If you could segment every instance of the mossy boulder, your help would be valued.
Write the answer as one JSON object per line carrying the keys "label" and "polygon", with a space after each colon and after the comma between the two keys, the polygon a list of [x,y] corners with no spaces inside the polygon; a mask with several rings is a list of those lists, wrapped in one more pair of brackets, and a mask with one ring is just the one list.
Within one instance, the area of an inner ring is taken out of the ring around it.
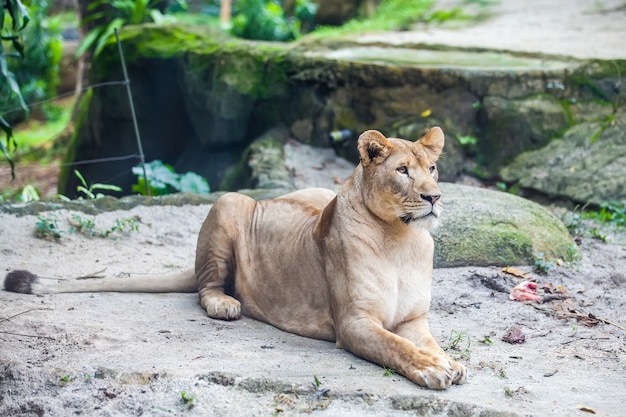
{"label": "mossy boulder", "polygon": [[483,99],[478,121],[482,131],[481,139],[479,143],[479,151],[487,168],[497,169],[516,156],[525,151],[539,148],[544,145],[552,138],[562,133],[569,125],[568,115],[562,104],[553,96],[544,94],[524,98],[510,99],[498,96],[488,96]]}
{"label": "mossy boulder", "polygon": [[501,176],[505,181],[518,184],[522,187],[536,191],[551,197],[564,197],[577,202],[584,203],[600,204],[612,201],[626,200],[626,107],[622,107],[604,122],[592,122],[582,123],[571,128],[560,138],[552,141],[541,149],[521,154],[509,165],[502,169]]}
{"label": "mossy boulder", "polygon": [[[606,112],[605,103],[623,99],[617,82],[626,69],[623,61],[612,62],[612,66],[560,57],[526,56],[511,53],[446,49],[437,50],[416,46],[399,47],[359,44],[348,39],[311,37],[294,44],[257,42],[231,38],[209,28],[178,25],[124,27],[121,35],[146,161],[158,159],[173,166],[177,172],[193,171],[208,179],[212,190],[219,190],[226,173],[236,168],[246,147],[256,138],[276,126],[287,126],[291,137],[310,145],[329,146],[329,132],[349,128],[354,134],[337,152],[356,163],[356,139],[363,130],[377,129],[389,134],[408,124],[430,127],[439,124],[449,136],[449,147],[442,161],[444,178],[453,181],[463,169],[462,158],[472,157],[485,163],[492,174],[499,172],[500,164],[529,149],[534,149],[592,111]],[[66,162],[113,158],[105,163],[85,163],[79,169],[89,183],[116,183],[128,193],[136,180],[130,169],[139,162],[137,144],[128,98],[122,86],[109,86],[93,90],[78,118],[76,135],[68,150]],[[123,80],[117,47],[112,41],[91,65],[89,84]],[[59,188],[71,198],[78,183],[69,166],[62,169]],[[478,147],[453,147],[454,138],[462,135],[478,137]]]}
{"label": "mossy boulder", "polygon": [[435,246],[435,266],[440,267],[505,265],[524,265],[533,264],[537,258],[570,260],[572,254],[576,251],[574,242],[562,222],[539,204],[507,193],[480,188],[447,183],[440,183],[445,207],[441,227],[434,232]]}
{"label": "mossy boulder", "polygon": [[286,129],[276,128],[265,133],[251,143],[243,153],[240,162],[228,171],[224,177],[221,188],[234,190],[249,189],[256,189],[275,190],[283,192],[289,192],[294,190],[295,186],[285,163],[284,144],[287,134]]}

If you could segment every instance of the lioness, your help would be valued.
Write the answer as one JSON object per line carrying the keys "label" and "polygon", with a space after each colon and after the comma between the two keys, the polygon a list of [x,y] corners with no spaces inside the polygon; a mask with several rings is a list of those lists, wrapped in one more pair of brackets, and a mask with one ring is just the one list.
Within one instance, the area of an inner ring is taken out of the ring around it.
{"label": "lioness", "polygon": [[211,318],[226,320],[238,319],[243,314],[299,335],[336,342],[338,346],[368,360],[394,369],[419,385],[435,389],[445,389],[454,383],[461,384],[466,380],[466,367],[451,359],[438,345],[430,332],[427,318],[430,303],[434,245],[428,230],[436,224],[442,210],[441,193],[437,184],[438,172],[435,164],[444,146],[444,136],[441,128],[433,128],[417,142],[386,137],[378,131],[368,130],[359,137],[358,146],[361,162],[337,195],[324,189],[301,190],[273,200],[259,202],[238,193],[226,193],[213,205],[199,233],[194,270],[157,277],[145,276],[120,280],[42,282],[27,271],[10,271],[5,280],[5,290],[30,293],[113,291],[124,292],[199,292],[201,304]]}

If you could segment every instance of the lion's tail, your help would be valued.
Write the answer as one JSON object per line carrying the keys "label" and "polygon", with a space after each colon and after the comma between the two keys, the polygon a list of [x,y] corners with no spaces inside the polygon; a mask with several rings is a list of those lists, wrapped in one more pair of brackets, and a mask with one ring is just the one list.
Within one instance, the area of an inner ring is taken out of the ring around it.
{"label": "lion's tail", "polygon": [[95,278],[81,279],[61,279],[43,278],[25,270],[15,270],[8,273],[4,282],[4,290],[14,292],[28,294],[68,293],[87,292],[109,292],[164,293],[170,292],[179,293],[197,292],[197,287],[194,268],[179,272],[163,275],[138,275],[121,278],[113,278],[109,277],[100,279]]}

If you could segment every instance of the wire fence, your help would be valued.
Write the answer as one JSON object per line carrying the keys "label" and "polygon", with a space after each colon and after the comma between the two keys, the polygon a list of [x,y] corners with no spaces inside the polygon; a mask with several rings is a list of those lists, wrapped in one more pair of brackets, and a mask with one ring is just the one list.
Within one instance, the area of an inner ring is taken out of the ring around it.
{"label": "wire fence", "polygon": [[[107,163],[135,159],[137,160],[143,171],[146,187],[146,194],[150,196],[149,181],[145,166],[145,158],[142,145],[135,113],[133,100],[123,52],[119,38],[117,29],[115,29],[116,39],[124,76],[124,80],[118,80],[102,82],[86,86],[80,89],[79,94],[83,94],[88,91],[98,88],[117,86],[126,86],[129,103],[132,110],[132,118],[134,123],[138,149],[138,153],[108,157],[99,158],[62,163],[38,164],[37,167],[24,167],[17,169],[39,169],[42,167],[57,167],[78,166],[90,164]],[[30,109],[71,96],[76,95],[77,91],[72,91],[27,104],[27,107]],[[4,111],[0,111],[0,114],[8,114],[23,110],[22,106]],[[123,172],[105,180],[106,182],[110,182],[128,173]],[[35,149],[20,155],[24,157],[39,151]],[[55,141],[63,132],[50,138],[49,141]]]}

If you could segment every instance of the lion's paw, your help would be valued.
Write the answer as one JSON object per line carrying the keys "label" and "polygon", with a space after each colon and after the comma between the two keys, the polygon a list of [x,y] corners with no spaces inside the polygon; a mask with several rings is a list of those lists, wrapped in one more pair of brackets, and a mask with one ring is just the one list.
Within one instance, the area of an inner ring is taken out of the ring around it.
{"label": "lion's paw", "polygon": [[442,390],[448,388],[454,383],[462,383],[457,381],[462,377],[464,382],[466,374],[465,367],[450,359],[442,355],[430,355],[429,360],[417,369],[414,372],[411,379],[419,385],[431,389]]}
{"label": "lion's paw", "polygon": [[452,360],[450,360],[453,370],[454,370],[453,375],[453,381],[452,379],[453,384],[462,384],[466,382],[467,376],[467,371],[466,367],[462,364],[456,361]]}
{"label": "lion's paw", "polygon": [[207,315],[211,318],[225,320],[235,320],[241,318],[241,305],[239,301],[229,296],[224,295],[220,297],[212,297],[206,304]]}

